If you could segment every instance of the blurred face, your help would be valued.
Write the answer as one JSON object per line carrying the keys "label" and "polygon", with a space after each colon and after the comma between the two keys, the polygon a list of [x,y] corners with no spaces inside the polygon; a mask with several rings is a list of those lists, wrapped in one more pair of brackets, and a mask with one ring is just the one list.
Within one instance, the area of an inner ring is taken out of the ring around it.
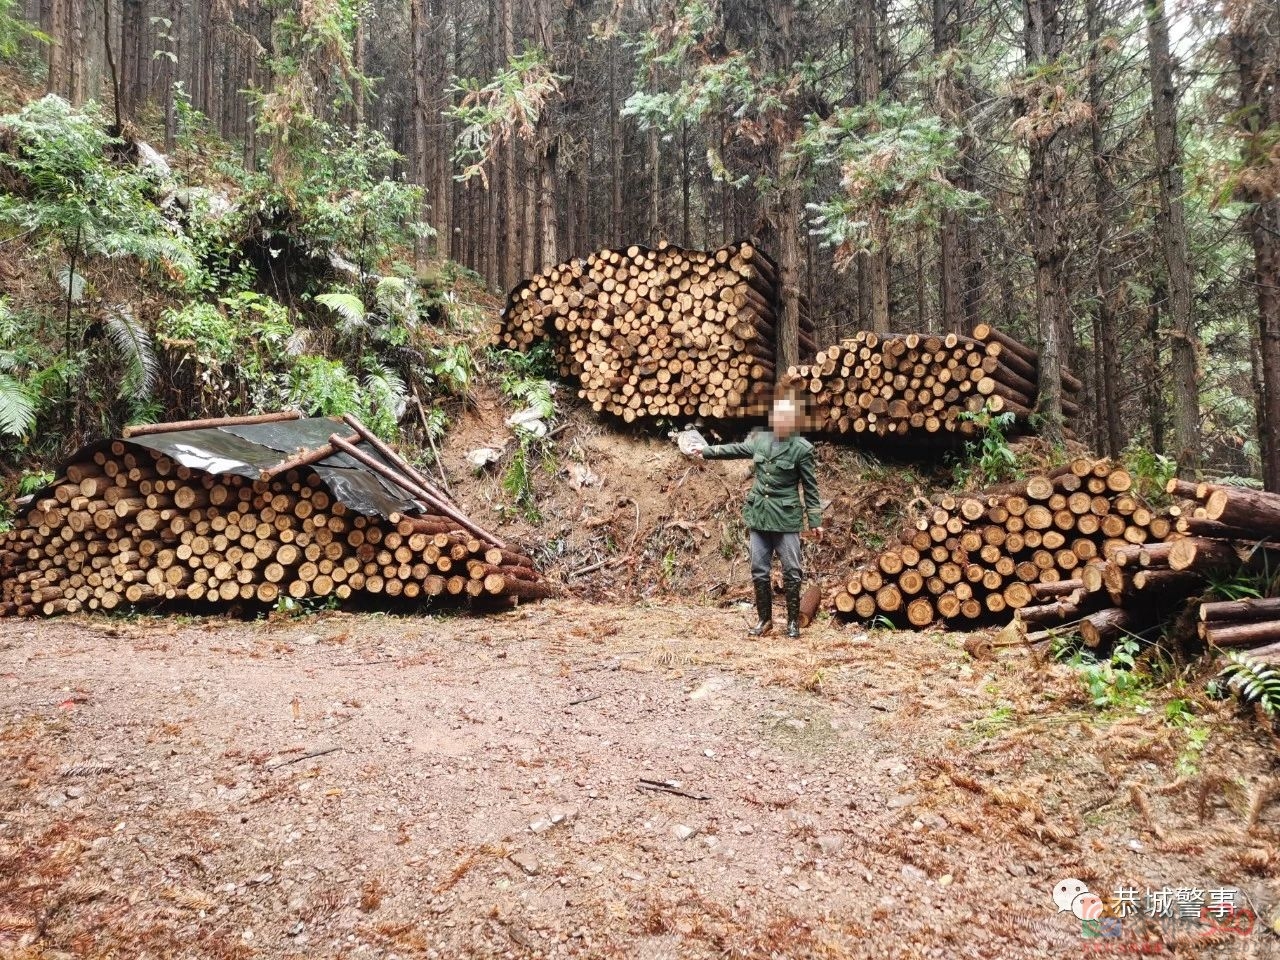
{"label": "blurred face", "polygon": [[796,432],[798,421],[797,415],[793,406],[787,403],[779,402],[774,405],[770,415],[770,425],[775,435],[782,440]]}

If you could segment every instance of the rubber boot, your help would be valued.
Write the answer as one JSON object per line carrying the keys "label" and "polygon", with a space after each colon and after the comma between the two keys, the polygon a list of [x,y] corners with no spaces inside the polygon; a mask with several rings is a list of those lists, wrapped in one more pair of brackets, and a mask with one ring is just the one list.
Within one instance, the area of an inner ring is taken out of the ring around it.
{"label": "rubber boot", "polygon": [[757,625],[748,630],[748,634],[753,637],[759,637],[768,634],[772,628],[772,587],[769,580],[753,580],[754,585],[756,606],[759,619]]}
{"label": "rubber boot", "polygon": [[800,614],[801,580],[788,580],[785,584],[785,592],[787,612],[787,638],[796,639],[800,636],[800,627],[799,620]]}

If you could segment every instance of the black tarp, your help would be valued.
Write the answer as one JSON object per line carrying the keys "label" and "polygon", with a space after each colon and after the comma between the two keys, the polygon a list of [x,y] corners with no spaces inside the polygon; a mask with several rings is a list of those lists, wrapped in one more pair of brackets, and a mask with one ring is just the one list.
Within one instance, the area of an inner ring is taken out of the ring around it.
{"label": "black tarp", "polygon": [[[244,425],[234,424],[209,428],[156,433],[117,441],[126,444],[160,452],[186,467],[218,475],[233,474],[255,480],[266,470],[304,449],[313,449],[327,444],[331,434],[349,435],[351,429],[339,419],[310,418]],[[395,512],[414,513],[426,511],[426,505],[343,452],[312,465],[332,495],[356,513],[386,517]],[[102,440],[80,449],[67,463],[85,461],[101,450],[109,450],[114,441]],[[360,448],[376,461],[387,461],[367,443]],[[33,497],[33,502],[43,496],[43,492]]]}

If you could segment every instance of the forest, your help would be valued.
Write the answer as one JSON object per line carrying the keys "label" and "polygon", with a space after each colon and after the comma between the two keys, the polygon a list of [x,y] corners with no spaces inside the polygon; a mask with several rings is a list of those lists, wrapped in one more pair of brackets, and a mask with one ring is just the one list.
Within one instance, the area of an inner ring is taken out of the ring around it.
{"label": "forest", "polygon": [[1051,957],[1092,953],[1271,956],[1280,934],[1280,2],[1264,0],[0,0],[0,955],[21,960],[137,956],[217,958]]}
{"label": "forest", "polygon": [[[795,363],[798,304],[807,299],[821,344],[864,330],[968,331],[987,322],[1037,346],[1045,360],[1037,416],[1042,434],[1061,440],[1061,370],[1084,380],[1080,438],[1103,454],[1142,449],[1175,462],[1180,473],[1280,485],[1280,9],[1260,0],[1184,3],[1064,0],[754,4],[746,0],[609,3],[494,0],[213,0],[6,0],[0,7],[0,50],[26,82],[53,95],[4,120],[8,139],[54,135],[53,155],[5,166],[51,192],[47,204],[0,206],[0,219],[50,252],[62,272],[66,317],[9,309],[8,385],[22,388],[3,425],[22,435],[25,413],[67,418],[75,378],[106,375],[111,359],[74,355],[72,341],[100,335],[154,392],[127,390],[82,413],[101,422],[194,409],[199,391],[127,362],[140,344],[196,340],[215,312],[225,327],[215,365],[244,388],[208,390],[199,402],[236,414],[315,389],[368,393],[366,408],[415,383],[408,353],[354,328],[412,303],[429,313],[430,285],[404,285],[429,264],[468,270],[497,295],[555,262],[607,246],[669,242],[703,249],[750,237],[777,259],[781,274],[779,362]],[[129,151],[138,138],[171,156],[186,208],[222,213],[179,235],[142,201],[147,188],[92,166],[103,145]],[[163,291],[94,320],[73,309],[78,261],[138,259]],[[280,382],[267,398],[259,371],[232,369],[233,340],[253,329],[257,358]],[[23,325],[65,326],[63,343],[38,356],[18,346]],[[266,355],[304,332],[314,340],[308,369]],[[59,203],[45,177],[79,177],[83,210]],[[332,253],[351,268],[335,280],[307,263]],[[94,189],[119,192],[95,206]]]}

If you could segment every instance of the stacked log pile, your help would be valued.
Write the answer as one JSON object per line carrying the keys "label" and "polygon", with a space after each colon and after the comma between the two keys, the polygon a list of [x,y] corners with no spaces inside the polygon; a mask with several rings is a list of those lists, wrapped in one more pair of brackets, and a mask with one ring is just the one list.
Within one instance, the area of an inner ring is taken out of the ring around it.
{"label": "stacked log pile", "polygon": [[[828,433],[888,436],[947,434],[973,435],[977,427],[965,414],[1010,412],[1024,428],[1036,403],[1038,387],[1038,357],[1035,351],[983,323],[974,329],[974,336],[903,334],[881,336],[865,331],[818,352],[812,364],[788,368],[787,381],[809,394],[810,430]],[[1080,381],[1065,373],[1063,405],[1069,436],[1071,421],[1079,415]]]}
{"label": "stacked log pile", "polygon": [[1081,615],[1094,600],[1087,586],[1101,575],[1103,559],[1110,550],[1161,542],[1173,531],[1171,518],[1157,513],[1133,492],[1130,473],[1109,461],[1079,458],[1067,466],[1016,485],[969,496],[944,496],[921,512],[900,532],[899,541],[851,573],[831,597],[838,613],[866,621],[881,616],[919,629],[938,622],[954,625],[1009,619],[1016,610],[1049,621],[1051,612],[1062,620]]}
{"label": "stacked log pile", "polygon": [[[580,395],[597,411],[617,415],[627,422],[646,417],[699,416],[724,420],[763,412],[775,379],[778,268],[751,244],[734,244],[709,253],[662,244],[657,249],[635,246],[622,250],[602,250],[584,259],[569,260],[535,276],[512,291],[493,336],[493,345],[524,352],[543,339],[551,342],[560,375],[578,382]],[[801,355],[812,356],[817,347],[807,310],[802,310],[800,325]]]}
{"label": "stacked log pile", "polygon": [[[1187,598],[1201,593],[1210,580],[1229,579],[1240,573],[1257,574],[1256,581],[1275,587],[1277,563],[1280,558],[1280,495],[1242,487],[1170,480],[1166,491],[1183,500],[1175,510],[1175,536],[1181,537],[1162,554],[1137,559],[1142,572],[1161,581],[1165,588]],[[1280,663],[1280,597],[1264,597],[1199,603],[1198,628],[1200,639],[1218,648],[1241,650],[1262,660]],[[1112,586],[1129,587],[1128,579],[1113,576]]]}
{"label": "stacked log pile", "polygon": [[[1085,646],[1096,649],[1126,633],[1141,634],[1163,623],[1190,599],[1202,595],[1214,580],[1229,579],[1240,573],[1275,571],[1277,556],[1270,543],[1280,540],[1280,496],[1244,488],[1190,483],[1174,479],[1167,484],[1167,492],[1183,500],[1167,512],[1171,528],[1162,542],[1106,544],[1102,563],[1087,566],[1066,610],[1049,605],[1021,610],[1022,619],[1043,625],[1075,620]],[[1280,663],[1280,597],[1208,602],[1198,604],[1198,634],[1203,641],[1215,647],[1243,649],[1262,659]]]}
{"label": "stacked log pile", "polygon": [[[482,530],[433,489],[425,479],[353,418],[324,447],[299,452],[254,478],[193,470],[152,449],[122,440],[72,462],[0,541],[0,615],[28,616],[152,606],[168,600],[272,605],[280,598],[362,598],[524,600],[549,596],[554,590],[539,579],[531,560]],[[357,514],[333,497],[311,466],[340,450],[358,459],[432,509],[421,514],[384,517]],[[234,421],[162,425],[171,431]],[[386,460],[372,457],[370,448],[386,455]]]}
{"label": "stacked log pile", "polygon": [[1265,662],[1280,664],[1280,597],[1201,603],[1198,610],[1200,637],[1219,648],[1236,649]]}

